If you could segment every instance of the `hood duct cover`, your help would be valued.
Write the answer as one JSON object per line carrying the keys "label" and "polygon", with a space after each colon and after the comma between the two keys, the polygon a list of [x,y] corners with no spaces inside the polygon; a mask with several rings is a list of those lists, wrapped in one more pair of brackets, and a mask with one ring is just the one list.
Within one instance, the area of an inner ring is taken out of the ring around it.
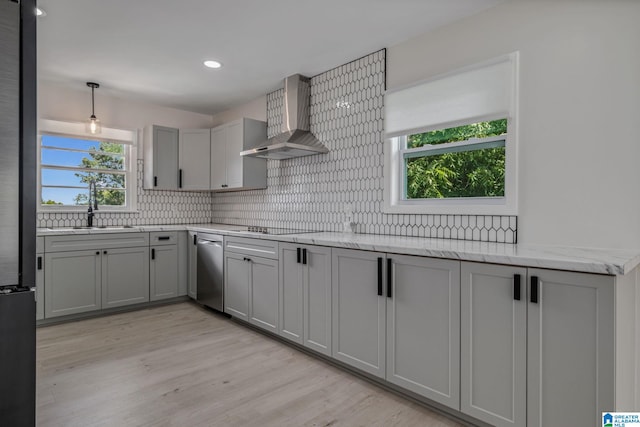
{"label": "hood duct cover", "polygon": [[280,160],[328,152],[327,148],[309,131],[310,101],[310,87],[309,78],[296,74],[285,79],[284,92],[284,113],[281,133],[273,137],[251,149],[241,152],[241,156],[249,156]]}

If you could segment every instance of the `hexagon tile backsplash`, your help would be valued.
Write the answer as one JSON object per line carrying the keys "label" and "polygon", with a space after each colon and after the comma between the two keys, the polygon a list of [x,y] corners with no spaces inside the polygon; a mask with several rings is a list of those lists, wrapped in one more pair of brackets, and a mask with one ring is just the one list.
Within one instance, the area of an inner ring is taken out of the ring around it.
{"label": "hexagon tile backsplash", "polygon": [[[386,214],[382,212],[383,188],[383,98],[385,86],[385,49],[359,59],[311,78],[311,130],[328,149],[329,153],[285,160],[267,160],[267,189],[241,192],[214,193],[212,199],[212,222],[221,223],[334,231],[343,231],[345,219],[350,217],[356,232],[375,234],[397,235],[512,243],[517,241],[517,216],[431,215]],[[269,137],[280,132],[284,94],[283,89],[267,94],[267,116]]]}

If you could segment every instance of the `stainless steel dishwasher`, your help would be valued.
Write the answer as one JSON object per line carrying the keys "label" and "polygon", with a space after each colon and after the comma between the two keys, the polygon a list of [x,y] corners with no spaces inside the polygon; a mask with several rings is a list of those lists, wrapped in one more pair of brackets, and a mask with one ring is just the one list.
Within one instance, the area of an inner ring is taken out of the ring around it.
{"label": "stainless steel dishwasher", "polygon": [[224,263],[223,254],[223,236],[214,234],[197,232],[197,301],[202,304],[213,309],[224,312],[224,281],[223,268]]}

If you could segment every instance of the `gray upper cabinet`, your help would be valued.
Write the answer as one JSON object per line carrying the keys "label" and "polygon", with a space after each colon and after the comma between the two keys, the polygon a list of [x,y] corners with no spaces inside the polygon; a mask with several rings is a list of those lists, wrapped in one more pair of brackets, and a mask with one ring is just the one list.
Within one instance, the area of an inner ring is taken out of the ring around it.
{"label": "gray upper cabinet", "polygon": [[[615,408],[615,360],[614,297],[615,277],[537,269],[529,269],[528,291],[529,289],[527,348],[527,427],[543,427],[554,425],[600,426],[602,413]],[[536,296],[533,282],[538,283]]]}
{"label": "gray upper cabinet", "polygon": [[145,127],[144,134],[144,157],[145,161],[144,174],[144,188],[149,189],[154,189],[173,190],[178,189],[179,181],[178,173],[179,167],[179,131],[177,129],[153,125]]}
{"label": "gray upper cabinet", "polygon": [[282,336],[331,357],[331,248],[308,245],[299,245],[280,243],[280,325],[279,334]]}
{"label": "gray upper cabinet", "polygon": [[526,373],[527,315],[526,268],[475,263],[462,262],[461,270],[461,411],[469,415],[498,427],[526,426]]}
{"label": "gray upper cabinet", "polygon": [[185,190],[209,190],[210,188],[211,133],[209,129],[179,129],[179,188]]}
{"label": "gray upper cabinet", "polygon": [[335,359],[360,369],[370,374],[383,378],[385,377],[386,331],[386,299],[379,272],[379,266],[384,264],[385,254],[356,250],[332,249],[332,271],[333,283],[332,306],[332,354]]}
{"label": "gray upper cabinet", "polygon": [[387,277],[390,279],[386,287],[387,313],[387,362],[386,379],[390,382],[459,411],[460,349],[460,263],[456,261],[421,257],[387,254]]}
{"label": "gray upper cabinet", "polygon": [[127,248],[103,250],[102,257],[102,309],[116,307],[149,301],[149,247],[135,247]]}
{"label": "gray upper cabinet", "polygon": [[266,188],[266,160],[252,157],[241,157],[240,152],[253,147],[266,139],[266,122],[244,118],[217,127],[211,130],[211,154],[210,189],[219,191]]}

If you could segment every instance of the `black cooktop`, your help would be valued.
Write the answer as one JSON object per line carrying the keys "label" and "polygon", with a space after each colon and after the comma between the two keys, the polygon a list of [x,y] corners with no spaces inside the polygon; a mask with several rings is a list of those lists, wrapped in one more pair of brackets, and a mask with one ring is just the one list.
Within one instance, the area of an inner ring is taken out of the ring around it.
{"label": "black cooktop", "polygon": [[251,233],[255,233],[275,235],[297,234],[304,233],[310,233],[317,232],[314,230],[307,230],[288,228],[265,227],[259,226],[248,226],[246,231]]}

